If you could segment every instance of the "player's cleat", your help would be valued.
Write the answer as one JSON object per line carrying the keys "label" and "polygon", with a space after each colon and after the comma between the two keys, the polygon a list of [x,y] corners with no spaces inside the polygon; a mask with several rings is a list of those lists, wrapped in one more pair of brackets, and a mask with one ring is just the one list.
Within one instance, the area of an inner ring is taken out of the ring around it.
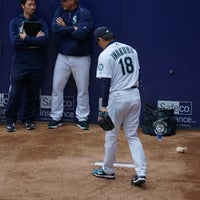
{"label": "player's cleat", "polygon": [[48,128],[50,129],[54,129],[59,127],[63,125],[63,124],[62,120],[57,121],[52,119],[48,124]]}
{"label": "player's cleat", "polygon": [[144,176],[137,176],[137,175],[131,180],[131,184],[137,186],[143,186],[144,185],[146,181],[146,177]]}
{"label": "player's cleat", "polygon": [[25,122],[25,124],[24,125],[27,130],[31,130],[35,129],[35,127],[34,123],[30,121],[31,122]]}
{"label": "player's cleat", "polygon": [[15,124],[16,123],[10,122],[9,123],[8,122],[6,127],[8,132],[12,132],[16,131]]}
{"label": "player's cleat", "polygon": [[94,169],[92,172],[93,175],[100,178],[113,179],[115,179],[115,174],[114,173],[112,174],[106,174],[103,170],[102,168],[97,168],[99,169]]}
{"label": "player's cleat", "polygon": [[87,121],[78,121],[77,123],[77,127],[78,127],[83,130],[88,130],[89,129],[89,125]]}

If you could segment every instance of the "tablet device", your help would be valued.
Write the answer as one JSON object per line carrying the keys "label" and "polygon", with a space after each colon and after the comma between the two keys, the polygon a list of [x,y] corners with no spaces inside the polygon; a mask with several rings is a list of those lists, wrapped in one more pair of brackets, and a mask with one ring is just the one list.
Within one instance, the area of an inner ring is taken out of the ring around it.
{"label": "tablet device", "polygon": [[27,35],[32,36],[36,36],[37,34],[41,29],[41,22],[37,21],[31,21],[27,22],[24,22],[23,24],[23,28],[25,31]]}

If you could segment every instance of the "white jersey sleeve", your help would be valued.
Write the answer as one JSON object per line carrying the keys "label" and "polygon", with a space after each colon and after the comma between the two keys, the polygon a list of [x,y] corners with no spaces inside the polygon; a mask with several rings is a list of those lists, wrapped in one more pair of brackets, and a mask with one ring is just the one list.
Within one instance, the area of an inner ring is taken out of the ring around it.
{"label": "white jersey sleeve", "polygon": [[112,78],[112,70],[111,66],[112,66],[111,60],[109,54],[106,54],[106,51],[103,51],[100,55],[98,61],[97,72],[96,77],[99,78]]}

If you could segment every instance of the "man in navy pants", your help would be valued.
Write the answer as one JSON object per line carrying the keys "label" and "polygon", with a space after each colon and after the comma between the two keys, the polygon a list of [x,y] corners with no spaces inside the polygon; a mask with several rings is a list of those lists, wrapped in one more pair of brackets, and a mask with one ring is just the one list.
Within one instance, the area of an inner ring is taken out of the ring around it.
{"label": "man in navy pants", "polygon": [[[20,15],[11,20],[9,26],[9,34],[11,42],[14,48],[14,52],[12,62],[11,77],[11,81],[8,106],[5,114],[7,119],[7,132],[14,132],[16,129],[15,124],[21,103],[21,98],[24,87],[26,96],[25,109],[24,114],[22,120],[26,129],[29,130],[34,129],[35,127],[33,122],[38,113],[41,84],[42,73],[44,53],[44,49],[48,35],[48,27],[45,21],[39,18],[34,14],[36,10],[36,0],[21,0],[21,6],[23,10],[23,14]],[[41,24],[40,30],[34,35],[27,34],[24,28],[24,22],[36,22]]]}

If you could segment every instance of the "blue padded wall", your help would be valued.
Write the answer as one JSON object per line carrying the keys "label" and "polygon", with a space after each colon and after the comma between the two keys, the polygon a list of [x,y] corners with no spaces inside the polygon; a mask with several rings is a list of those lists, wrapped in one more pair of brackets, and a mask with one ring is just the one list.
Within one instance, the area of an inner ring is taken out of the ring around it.
{"label": "blue padded wall", "polygon": [[[115,34],[117,40],[130,44],[138,51],[141,69],[140,89],[142,101],[141,124],[143,121],[143,110],[145,103],[151,103],[159,106],[163,108],[174,108],[177,120],[180,126],[193,128],[200,127],[200,123],[198,115],[200,112],[200,87],[199,78],[200,70],[199,66],[200,48],[200,14],[199,9],[200,5],[200,1],[196,0],[128,0],[124,1],[120,0],[113,1],[101,0],[78,0],[90,10],[94,19],[94,28],[104,25],[109,27]],[[11,18],[22,12],[18,0],[13,0],[11,5],[9,1],[3,0],[0,3],[0,45],[3,44],[3,48],[0,48],[0,106],[2,110],[2,118],[5,110],[8,95],[12,50],[8,35],[8,24]],[[51,22],[56,8],[60,2],[59,0],[42,0],[38,2],[38,14],[46,20],[50,28],[50,37],[47,45],[45,69],[41,100],[41,109],[38,115],[38,120],[48,120],[51,104],[51,94],[53,70],[56,57],[55,39],[51,32]],[[97,60],[98,54],[102,51],[93,41],[92,64],[90,74],[90,103],[91,113],[89,119],[91,123],[96,123],[99,105],[100,89],[100,81],[95,78]],[[64,118],[67,122],[73,120],[76,102],[76,86],[72,77],[65,88],[65,113]]]}

